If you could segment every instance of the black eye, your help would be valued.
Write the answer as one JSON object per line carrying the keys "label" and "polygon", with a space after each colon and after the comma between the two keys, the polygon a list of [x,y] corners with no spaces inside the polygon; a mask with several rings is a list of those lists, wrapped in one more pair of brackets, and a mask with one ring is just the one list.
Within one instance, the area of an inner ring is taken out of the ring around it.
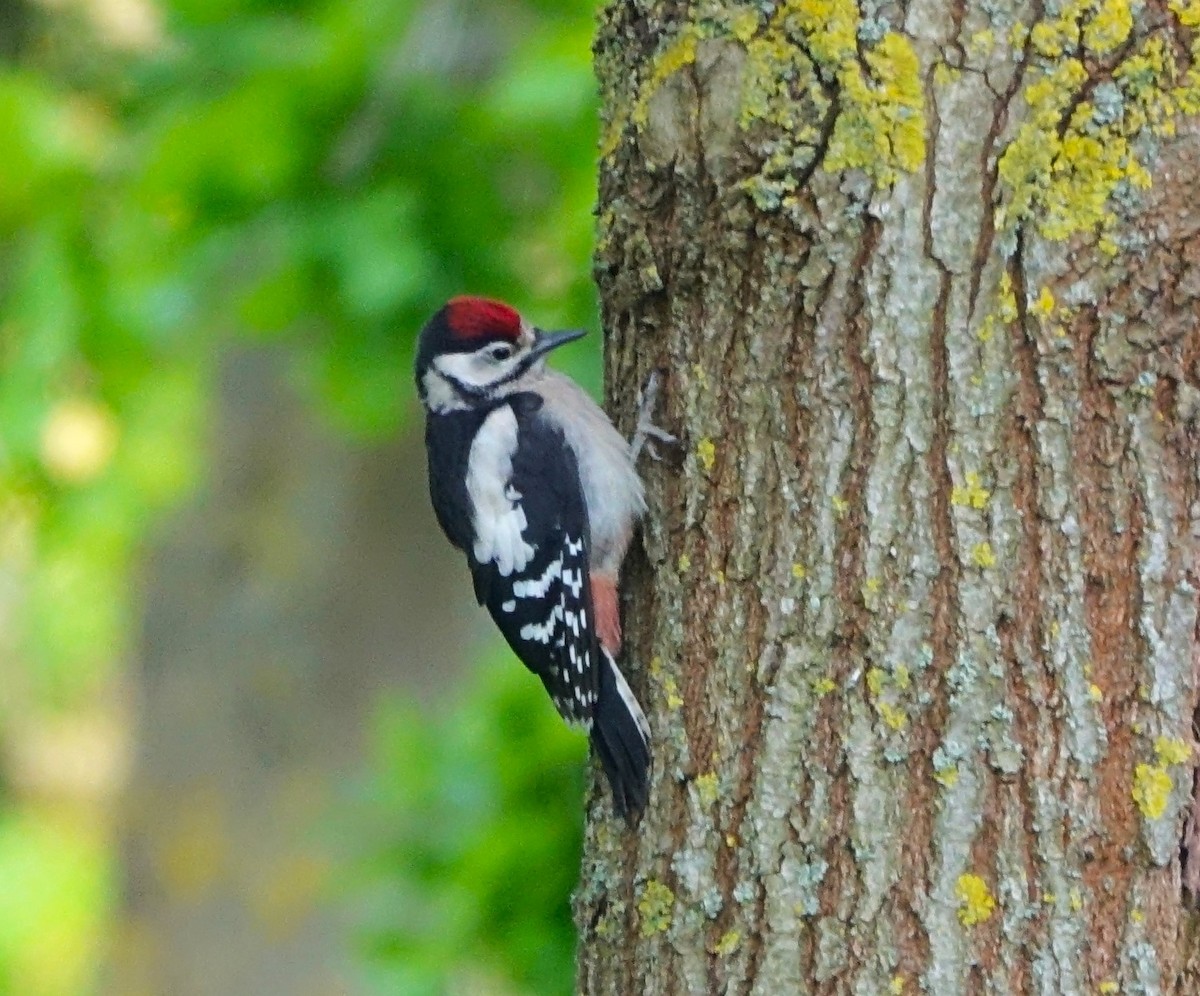
{"label": "black eye", "polygon": [[509,358],[513,354],[513,349],[511,345],[503,343],[499,343],[492,346],[488,351],[489,357],[494,361],[502,361]]}

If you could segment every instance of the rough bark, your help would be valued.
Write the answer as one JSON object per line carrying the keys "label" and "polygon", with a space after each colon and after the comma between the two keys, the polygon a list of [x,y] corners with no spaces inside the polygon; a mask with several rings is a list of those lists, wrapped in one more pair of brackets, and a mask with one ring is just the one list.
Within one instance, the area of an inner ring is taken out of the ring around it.
{"label": "rough bark", "polygon": [[1195,916],[1182,886],[1181,835],[1193,788],[1200,484],[1200,210],[1195,199],[1200,160],[1200,11],[1182,4],[957,2],[857,7],[842,0],[805,0],[748,7],[646,0],[607,7],[595,49],[604,107],[597,271],[607,330],[610,403],[627,428],[649,370],[666,371],[662,423],[683,439],[679,457],[648,470],[650,513],[625,583],[628,667],[655,729],[655,781],[649,809],[633,832],[613,820],[601,787],[593,794],[577,909],[581,993],[1200,993]]}

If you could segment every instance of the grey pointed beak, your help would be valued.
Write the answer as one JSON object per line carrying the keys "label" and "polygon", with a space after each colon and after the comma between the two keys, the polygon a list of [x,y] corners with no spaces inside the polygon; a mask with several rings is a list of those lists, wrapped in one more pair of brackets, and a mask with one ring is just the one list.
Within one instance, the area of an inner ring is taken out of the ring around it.
{"label": "grey pointed beak", "polygon": [[578,339],[587,334],[588,329],[572,329],[563,331],[547,332],[540,330],[535,330],[535,340],[529,354],[531,360],[539,359],[560,346]]}

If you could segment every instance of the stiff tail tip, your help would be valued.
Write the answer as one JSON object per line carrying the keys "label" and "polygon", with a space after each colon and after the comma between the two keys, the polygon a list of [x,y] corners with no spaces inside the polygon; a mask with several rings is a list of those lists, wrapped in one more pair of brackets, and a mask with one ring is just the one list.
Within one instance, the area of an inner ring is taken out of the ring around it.
{"label": "stiff tail tip", "polygon": [[592,740],[611,788],[616,812],[630,820],[643,810],[648,800],[651,757],[649,747],[650,734],[648,722],[634,694],[608,651],[601,650],[607,666],[601,669],[598,699],[593,721]]}

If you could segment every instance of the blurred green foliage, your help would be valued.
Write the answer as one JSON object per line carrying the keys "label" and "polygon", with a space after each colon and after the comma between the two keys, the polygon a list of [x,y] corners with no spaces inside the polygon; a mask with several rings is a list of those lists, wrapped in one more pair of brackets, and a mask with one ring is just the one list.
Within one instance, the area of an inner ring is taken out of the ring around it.
{"label": "blurred green foliage", "polygon": [[[111,709],[136,619],[132,579],[139,547],[156,515],[186,494],[202,472],[214,367],[224,345],[235,337],[281,340],[292,349],[294,378],[332,422],[357,436],[396,432],[412,415],[410,361],[414,332],[442,299],[463,289],[505,297],[544,324],[597,325],[589,275],[596,119],[589,53],[592,5],[581,0],[299,0],[285,5],[252,0],[130,0],[51,4],[0,0],[0,690],[0,743],[11,757],[25,733],[45,717],[90,719]],[[437,842],[405,830],[379,868],[381,883],[434,897],[442,926],[425,936],[379,930],[372,953],[381,968],[435,991],[436,964],[465,945],[538,993],[560,990],[570,949],[565,880],[511,882],[514,864],[574,869],[570,856],[537,857],[575,841],[578,783],[520,785],[517,771],[489,766],[488,736],[538,736],[538,751],[578,761],[579,743],[554,739],[543,704],[488,687],[481,692],[492,712],[425,738],[440,749],[389,780],[400,809],[427,797],[420,786],[461,776],[460,797],[436,796],[419,822],[448,824],[485,805],[492,821]],[[107,885],[105,840],[61,833],[47,803],[7,769],[0,771],[0,879],[28,885],[30,902],[0,904],[0,990],[35,996],[81,991],[92,968]],[[49,930],[64,954],[39,977],[22,939]],[[465,910],[507,894],[509,910],[493,922],[453,920]],[[571,372],[596,386],[599,339]],[[379,756],[414,756],[394,722]]]}
{"label": "blurred green foliage", "polygon": [[437,718],[429,719],[412,706],[395,702],[381,711],[375,739],[376,772],[360,804],[358,837],[379,841],[373,859],[361,867],[359,898],[367,898],[362,934],[371,982],[376,992],[435,996],[440,993],[523,993],[551,996],[573,992],[574,931],[569,904],[580,861],[585,737],[567,729],[546,700],[539,682],[505,656],[481,670],[477,689],[468,698]]}

